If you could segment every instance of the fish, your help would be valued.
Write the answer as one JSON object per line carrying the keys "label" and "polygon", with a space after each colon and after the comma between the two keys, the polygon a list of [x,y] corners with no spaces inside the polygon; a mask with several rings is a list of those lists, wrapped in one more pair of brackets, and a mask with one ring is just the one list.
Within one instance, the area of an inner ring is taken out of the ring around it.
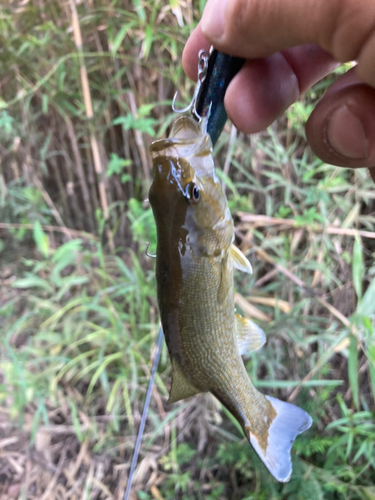
{"label": "fish", "polygon": [[250,274],[252,270],[249,260],[234,244],[234,223],[214,165],[211,139],[207,131],[207,119],[198,122],[186,115],[176,120],[168,138],[155,141],[149,146],[153,164],[153,178],[149,193],[149,199],[154,215],[157,233],[156,267],[157,296],[161,320],[172,366],[172,379],[168,404],[208,391],[217,398],[237,419],[247,439],[274,478],[281,482],[289,481],[292,472],[291,448],[296,436],[309,428],[312,422],[311,417],[301,408],[261,393],[253,385],[245,368],[242,356],[260,348],[267,341],[263,330],[248,319],[235,313],[233,273],[237,270]]}

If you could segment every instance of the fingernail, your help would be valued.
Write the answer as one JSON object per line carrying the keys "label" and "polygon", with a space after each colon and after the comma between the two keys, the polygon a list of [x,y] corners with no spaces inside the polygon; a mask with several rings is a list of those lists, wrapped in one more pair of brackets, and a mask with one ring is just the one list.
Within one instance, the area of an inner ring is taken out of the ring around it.
{"label": "fingernail", "polygon": [[204,35],[213,40],[219,39],[223,36],[224,32],[224,25],[225,11],[227,0],[208,0],[204,10],[201,22],[201,27]]}
{"label": "fingernail", "polygon": [[346,158],[355,159],[360,159],[368,157],[368,140],[362,124],[359,118],[351,112],[347,105],[342,105],[333,112],[328,122],[326,133],[327,140],[332,149],[339,155]]}

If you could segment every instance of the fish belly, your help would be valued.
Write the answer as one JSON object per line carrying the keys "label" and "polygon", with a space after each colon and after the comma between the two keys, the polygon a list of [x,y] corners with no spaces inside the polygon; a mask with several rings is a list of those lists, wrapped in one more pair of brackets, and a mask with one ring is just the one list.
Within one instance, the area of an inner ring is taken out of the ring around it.
{"label": "fish belly", "polygon": [[[239,352],[235,330],[233,285],[229,287],[225,300],[220,303],[218,299],[222,276],[220,260],[206,259],[195,271],[185,278],[185,284],[180,303],[181,307],[179,312],[181,356],[180,362],[181,368],[190,382],[203,391],[208,391],[215,395],[236,417],[244,429],[258,418],[269,404],[263,395],[256,390],[250,380]],[[233,283],[232,271],[230,271],[231,283]]]}

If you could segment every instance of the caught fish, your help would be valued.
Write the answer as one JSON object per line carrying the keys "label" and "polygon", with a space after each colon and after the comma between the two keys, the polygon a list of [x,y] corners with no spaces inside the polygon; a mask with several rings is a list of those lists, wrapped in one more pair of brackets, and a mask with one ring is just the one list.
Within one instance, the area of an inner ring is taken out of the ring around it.
{"label": "caught fish", "polygon": [[168,402],[172,403],[206,391],[213,394],[238,420],[247,438],[267,468],[278,481],[285,482],[289,480],[292,470],[290,451],[295,437],[310,427],[312,420],[306,412],[296,406],[262,394],[253,385],[247,373],[241,356],[260,348],[265,342],[265,333],[248,319],[235,314],[233,273],[235,269],[248,273],[252,272],[250,262],[234,244],[234,224],[214,166],[211,139],[206,130],[207,119],[199,123],[187,116],[183,116],[175,122],[169,138],[156,141],[150,147],[153,163],[153,181],[148,195],[155,217],[157,232],[156,270],[158,300],[162,324],[172,365],[172,383]]}

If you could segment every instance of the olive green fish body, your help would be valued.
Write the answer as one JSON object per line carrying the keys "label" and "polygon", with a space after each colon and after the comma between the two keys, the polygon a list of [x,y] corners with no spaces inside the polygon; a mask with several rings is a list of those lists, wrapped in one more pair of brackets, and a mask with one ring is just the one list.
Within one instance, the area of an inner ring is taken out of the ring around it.
{"label": "olive green fish body", "polygon": [[311,418],[300,408],[264,395],[255,389],[247,373],[241,355],[261,347],[265,340],[264,333],[250,321],[235,314],[233,283],[234,268],[251,273],[251,266],[244,255],[233,245],[234,233],[233,221],[213,165],[210,140],[203,127],[185,116],[177,120],[168,139],[154,142],[150,149],[153,157],[153,181],[149,195],[157,227],[156,273],[159,306],[162,324],[172,364],[172,383],[169,402],[174,402],[201,392],[209,391],[218,398],[239,421],[248,439],[274,477],[280,481],[287,481],[291,473],[290,449],[296,436],[311,425]]}
{"label": "olive green fish body", "polygon": [[[256,391],[248,376],[238,349],[235,331],[233,285],[227,290],[225,299],[221,304],[218,298],[222,284],[222,263],[219,258],[203,259],[195,265],[190,274],[186,276],[180,291],[179,340],[179,360],[181,368],[191,383],[202,391],[208,391],[212,393],[231,411],[236,415],[244,429],[249,426],[248,418],[242,409],[248,408],[260,393]],[[233,271],[228,271],[228,278],[232,280]]]}

